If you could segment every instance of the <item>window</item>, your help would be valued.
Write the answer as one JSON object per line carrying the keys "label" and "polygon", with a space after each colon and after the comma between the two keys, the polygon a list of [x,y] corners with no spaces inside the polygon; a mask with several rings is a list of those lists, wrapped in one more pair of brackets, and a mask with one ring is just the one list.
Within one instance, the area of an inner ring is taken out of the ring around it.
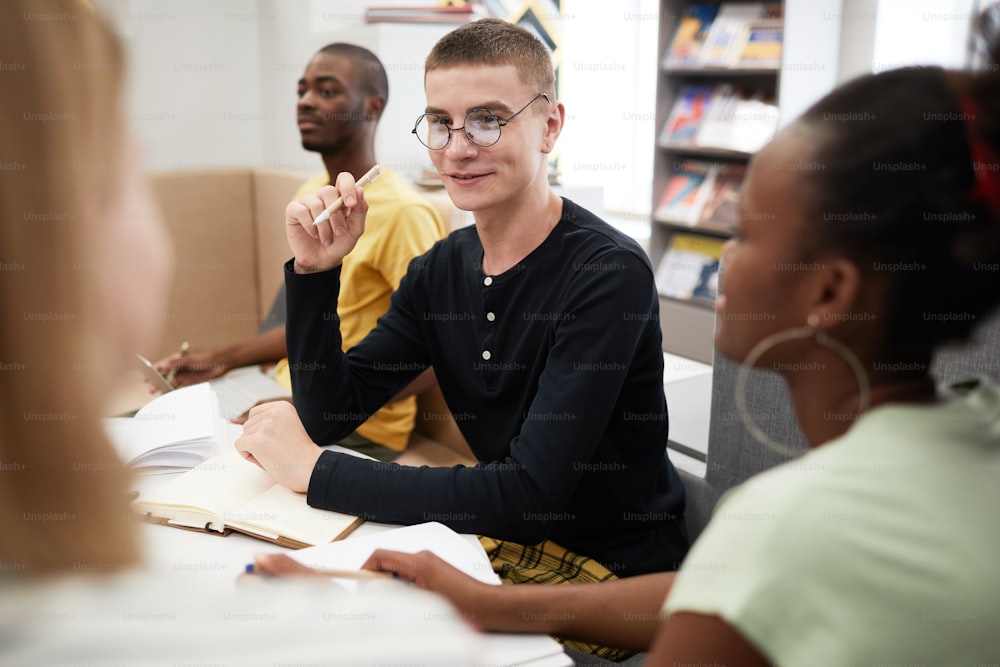
{"label": "window", "polygon": [[559,142],[561,182],[569,186],[603,186],[606,218],[644,243],[648,239],[655,132],[655,101],[658,61],[659,2],[652,0],[628,0],[620,2],[595,3],[584,0],[563,0],[563,50],[560,69],[560,97],[567,109],[566,125]]}

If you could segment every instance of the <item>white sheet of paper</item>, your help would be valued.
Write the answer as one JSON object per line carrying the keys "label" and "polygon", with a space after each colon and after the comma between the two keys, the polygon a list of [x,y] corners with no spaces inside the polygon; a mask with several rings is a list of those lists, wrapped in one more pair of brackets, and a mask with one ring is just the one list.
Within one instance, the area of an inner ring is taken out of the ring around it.
{"label": "white sheet of paper", "polygon": [[[383,531],[379,533],[306,548],[287,555],[310,567],[337,569],[358,569],[376,549],[389,549],[409,553],[429,550],[459,570],[487,584],[500,585],[500,579],[493,570],[485,551],[469,542],[465,537],[436,521]],[[484,637],[483,653],[478,664],[499,666],[564,667],[572,664],[572,660],[564,653],[560,644],[547,635],[487,633]],[[341,579],[337,581],[350,588],[358,582]]]}
{"label": "white sheet of paper", "polygon": [[289,555],[309,567],[358,570],[376,549],[387,549],[409,553],[414,553],[424,550],[431,551],[454,567],[484,583],[500,585],[500,579],[493,571],[486,553],[481,548],[477,551],[464,537],[436,521],[384,531],[376,534],[306,548]]}

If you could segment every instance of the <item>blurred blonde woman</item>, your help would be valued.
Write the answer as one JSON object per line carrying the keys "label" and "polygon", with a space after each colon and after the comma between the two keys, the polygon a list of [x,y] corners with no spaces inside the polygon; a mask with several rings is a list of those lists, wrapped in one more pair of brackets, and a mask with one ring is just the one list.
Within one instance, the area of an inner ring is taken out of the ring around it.
{"label": "blurred blonde woman", "polygon": [[[186,581],[171,581],[142,569],[140,535],[126,508],[130,481],[100,428],[101,402],[130,363],[131,352],[152,347],[165,311],[173,261],[171,246],[157,215],[124,122],[122,48],[97,15],[84,4],[39,0],[5,0],[0,8],[0,318],[0,665],[50,665],[81,661],[175,664],[182,660],[220,661],[243,665],[301,661],[350,664],[415,653],[437,664],[464,663],[473,639],[438,599],[408,590],[344,595],[317,588],[264,586],[206,599]],[[437,621],[401,623],[409,610],[414,619],[435,613]]]}

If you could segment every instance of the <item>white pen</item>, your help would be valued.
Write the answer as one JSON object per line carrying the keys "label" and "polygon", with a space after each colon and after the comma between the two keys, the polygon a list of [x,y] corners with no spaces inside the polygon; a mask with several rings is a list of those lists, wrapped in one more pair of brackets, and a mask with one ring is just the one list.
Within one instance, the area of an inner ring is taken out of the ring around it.
{"label": "white pen", "polygon": [[[343,204],[343,197],[339,197],[329,206],[313,221],[313,225],[317,225],[324,221],[329,219],[332,213],[339,209]],[[356,182],[356,185],[362,187],[368,185],[380,175],[381,171],[380,165],[376,164]]]}

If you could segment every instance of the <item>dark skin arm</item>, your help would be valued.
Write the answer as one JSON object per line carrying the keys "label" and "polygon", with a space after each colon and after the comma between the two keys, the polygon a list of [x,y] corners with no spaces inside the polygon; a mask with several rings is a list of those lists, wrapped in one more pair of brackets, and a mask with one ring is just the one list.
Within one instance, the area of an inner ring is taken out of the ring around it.
{"label": "dark skin arm", "polygon": [[192,350],[183,354],[175,353],[155,362],[154,366],[165,375],[176,368],[173,383],[176,388],[196,384],[218,377],[235,368],[257,364],[274,363],[286,356],[285,337],[285,326],[279,326],[264,333],[227,346],[205,350]]}
{"label": "dark skin arm", "polygon": [[[672,667],[678,664],[711,664],[747,667],[770,667],[771,663],[750,643],[720,617],[688,612],[673,613],[668,620],[660,620],[660,609],[674,579],[674,573],[660,573],[595,584],[490,586],[473,579],[426,551],[414,555],[378,549],[362,568],[392,572],[417,586],[443,595],[461,612],[466,620],[485,631],[555,634],[566,638],[650,652],[646,665]],[[283,554],[256,556],[257,572],[276,575],[311,575],[313,571]]]}
{"label": "dark skin arm", "polygon": [[771,663],[737,631],[720,617],[688,612],[678,612],[670,615],[669,619],[661,622],[647,660],[644,664],[653,667],[672,667],[678,664],[703,664],[730,665],[744,667],[770,667]]}
{"label": "dark skin arm", "polygon": [[[392,572],[421,588],[433,591],[447,598],[469,622],[486,631],[543,633],[645,651],[651,644],[659,622],[659,611],[674,577],[673,573],[651,574],[597,584],[496,586],[482,583],[463,573],[426,550],[415,555],[377,549],[364,565],[364,569]],[[256,565],[258,571],[271,574],[304,574],[311,571],[282,554],[257,556]]]}
{"label": "dark skin arm", "polygon": [[433,367],[429,367],[419,375],[408,385],[389,401],[390,403],[412,396],[418,395],[437,385],[437,379]]}
{"label": "dark skin arm", "polygon": [[[393,398],[390,403],[406,398],[410,396],[417,395],[437,384],[436,376],[432,367],[427,369],[423,372]],[[259,405],[277,400],[291,401],[291,397],[275,397],[277,398],[265,399],[257,402],[249,409],[237,417],[231,420],[233,424],[243,424],[247,421],[250,409]]]}

